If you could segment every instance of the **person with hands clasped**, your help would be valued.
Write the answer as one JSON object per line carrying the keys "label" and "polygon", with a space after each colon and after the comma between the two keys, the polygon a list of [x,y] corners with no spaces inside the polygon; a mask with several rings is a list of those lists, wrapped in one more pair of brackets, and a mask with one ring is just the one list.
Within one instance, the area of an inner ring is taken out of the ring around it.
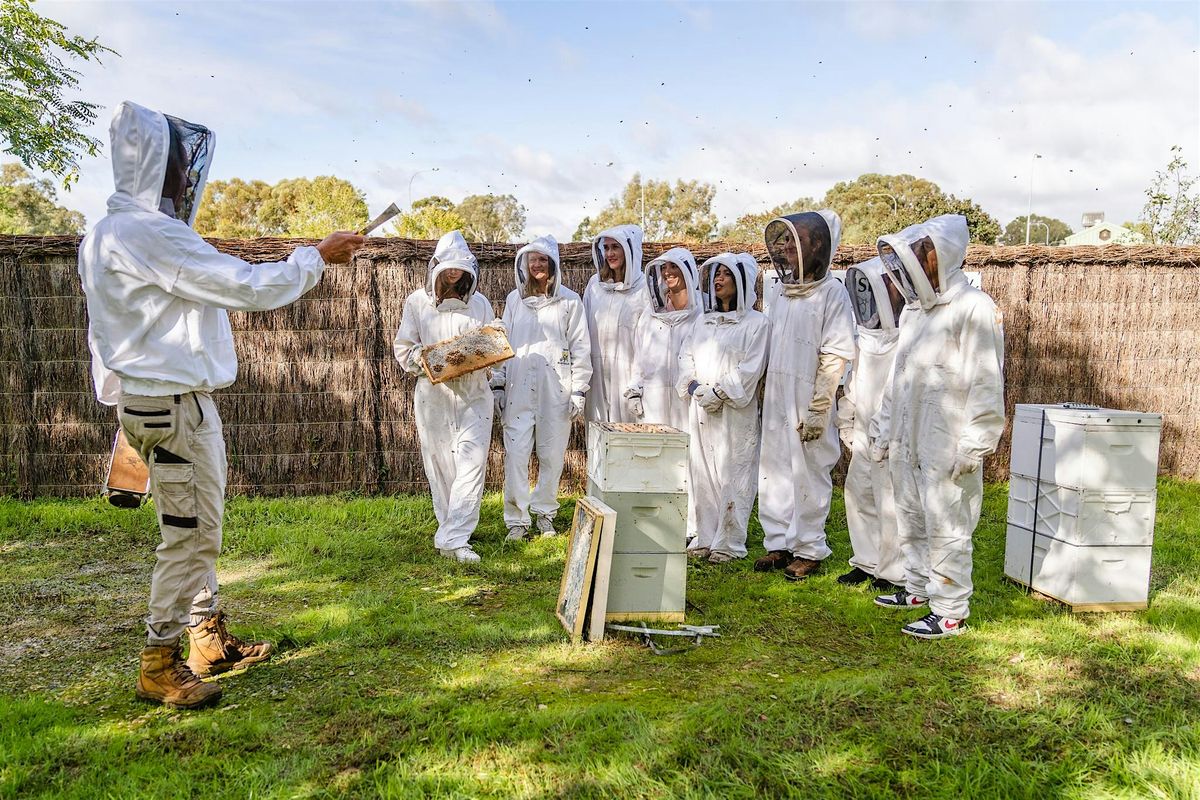
{"label": "person with hands clasped", "polygon": [[[558,510],[558,489],[573,419],[581,418],[592,373],[591,348],[583,304],[578,294],[562,285],[558,243],[549,235],[538,238],[519,249],[514,264],[516,286],[507,297],[503,319],[515,356],[497,367],[491,379],[496,408],[502,422],[505,457],[504,516],[510,542],[524,539],[529,532],[531,510],[541,535],[555,535],[554,520]],[[537,482],[531,493],[529,481],[530,456],[536,450],[539,466]]]}
{"label": "person with hands clasped", "polygon": [[754,309],[757,264],[750,254],[723,253],[705,262],[701,274],[705,313],[695,321],[680,353],[678,395],[690,399],[689,420],[688,490],[694,536],[688,551],[692,557],[719,563],[745,557],[748,523],[756,492],[760,438],[758,387],[768,359],[768,323],[764,315]]}
{"label": "person with hands clasped", "polygon": [[647,265],[645,284],[649,308],[639,319],[634,336],[633,383],[623,392],[631,419],[640,423],[669,425],[683,431],[687,431],[689,412],[689,398],[681,398],[676,391],[681,352],[692,332],[694,322],[702,313],[699,280],[694,256],[687,248],[677,247],[666,251]]}

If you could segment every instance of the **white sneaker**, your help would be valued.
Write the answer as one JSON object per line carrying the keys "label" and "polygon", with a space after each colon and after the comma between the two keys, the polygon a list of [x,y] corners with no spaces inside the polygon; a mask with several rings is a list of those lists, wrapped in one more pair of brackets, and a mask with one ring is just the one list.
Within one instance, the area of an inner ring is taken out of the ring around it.
{"label": "white sneaker", "polygon": [[521,541],[525,539],[528,533],[528,526],[515,525],[510,527],[509,527],[506,541]]}
{"label": "white sneaker", "polygon": [[939,639],[962,634],[968,629],[963,620],[945,617],[930,612],[924,617],[903,627],[901,632],[914,637],[929,640]]}
{"label": "white sneaker", "polygon": [[548,514],[536,516],[536,527],[542,536],[553,536],[558,534],[554,526],[554,517]]}
{"label": "white sneaker", "polygon": [[439,548],[438,552],[444,557],[454,560],[461,563],[477,563],[481,561],[480,556],[474,551],[470,545],[457,548],[443,549]]}
{"label": "white sneaker", "polygon": [[729,553],[716,550],[711,550],[708,555],[707,560],[709,563],[716,564],[726,563],[734,560],[736,557]]}
{"label": "white sneaker", "polygon": [[924,598],[910,594],[904,589],[900,588],[895,593],[877,596],[874,601],[876,605],[887,608],[902,609],[913,609],[925,606],[928,601]]}

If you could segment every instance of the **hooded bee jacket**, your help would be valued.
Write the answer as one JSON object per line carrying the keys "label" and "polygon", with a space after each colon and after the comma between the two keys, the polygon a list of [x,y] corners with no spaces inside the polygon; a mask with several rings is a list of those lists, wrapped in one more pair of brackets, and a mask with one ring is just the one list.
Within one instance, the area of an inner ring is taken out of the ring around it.
{"label": "hooded bee jacket", "polygon": [[[645,280],[642,269],[642,229],[635,225],[621,225],[604,231],[592,240],[592,255],[596,273],[589,281],[583,295],[591,340],[591,352],[593,371],[591,387],[587,397],[587,419],[591,421],[612,422],[636,422],[627,410],[622,393],[632,384],[635,353],[634,333],[641,317],[649,309],[643,287]],[[608,270],[603,254],[603,242],[607,237],[620,243],[625,257],[624,279],[620,283],[603,279]]]}

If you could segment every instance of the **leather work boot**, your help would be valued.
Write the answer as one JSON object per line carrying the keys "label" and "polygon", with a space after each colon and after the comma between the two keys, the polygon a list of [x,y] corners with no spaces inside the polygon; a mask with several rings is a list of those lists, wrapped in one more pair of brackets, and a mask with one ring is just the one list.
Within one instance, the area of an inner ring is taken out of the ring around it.
{"label": "leather work boot", "polygon": [[800,558],[795,558],[788,564],[784,570],[784,577],[789,580],[796,581],[803,580],[819,569],[821,562],[815,560]]}
{"label": "leather work boot", "polygon": [[187,709],[197,709],[216,702],[221,697],[222,689],[217,683],[204,683],[188,666],[183,659],[180,646],[177,642],[175,645],[147,646],[140,653],[140,670],[136,685],[136,696],[145,701],[159,703],[170,708]]}
{"label": "leather work boot", "polygon": [[769,552],[755,561],[753,567],[754,571],[765,572],[786,568],[792,560],[792,554],[785,550],[774,550]]}
{"label": "leather work boot", "polygon": [[202,623],[188,628],[190,646],[187,665],[198,676],[209,676],[261,662],[269,658],[273,651],[273,646],[267,642],[244,643],[225,629],[225,612],[220,611]]}

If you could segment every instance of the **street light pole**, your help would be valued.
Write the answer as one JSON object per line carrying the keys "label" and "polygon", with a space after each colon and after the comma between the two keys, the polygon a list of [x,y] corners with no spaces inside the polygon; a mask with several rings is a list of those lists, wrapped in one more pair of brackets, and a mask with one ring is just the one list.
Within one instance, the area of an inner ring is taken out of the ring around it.
{"label": "street light pole", "polygon": [[1027,211],[1027,218],[1025,244],[1029,246],[1030,240],[1032,204],[1033,186],[1033,174],[1034,160],[1042,158],[1040,154],[1035,153],[1031,157],[1029,175],[1029,191]]}
{"label": "street light pole", "polygon": [[428,172],[436,172],[439,168],[430,168],[419,170],[413,173],[408,184],[408,206],[411,213],[412,209],[412,190],[413,180],[419,175]]}
{"label": "street light pole", "polygon": [[1049,243],[1050,230],[1047,223],[1040,221],[1034,221],[1033,224],[1040,225],[1046,229],[1046,236],[1045,243],[1048,247]]}

